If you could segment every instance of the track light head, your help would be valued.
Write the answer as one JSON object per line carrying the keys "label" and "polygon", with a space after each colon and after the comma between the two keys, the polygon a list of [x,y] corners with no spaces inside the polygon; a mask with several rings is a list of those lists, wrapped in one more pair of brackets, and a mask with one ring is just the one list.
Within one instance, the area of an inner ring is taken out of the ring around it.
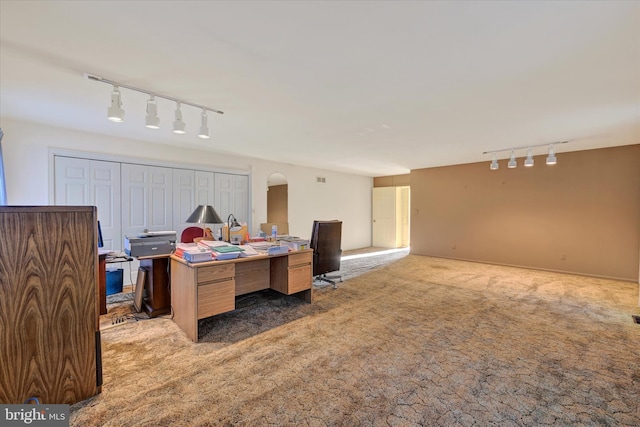
{"label": "track light head", "polygon": [[147,111],[146,122],[145,127],[152,129],[159,129],[159,118],[157,114],[157,104],[153,95],[149,95],[151,96],[147,102]]}
{"label": "track light head", "polygon": [[184,134],[186,133],[185,129],[185,125],[182,119],[182,114],[180,108],[180,102],[177,102],[176,105],[175,120],[173,124],[173,132],[177,134]]}
{"label": "track light head", "polygon": [[198,133],[198,137],[204,139],[208,139],[210,138],[209,131],[207,124],[207,114],[205,109],[202,109],[201,118],[202,116],[202,121],[200,129]]}
{"label": "track light head", "polygon": [[509,162],[508,163],[508,168],[516,168],[517,166],[517,162],[515,156],[514,151],[512,150]]}
{"label": "track light head", "polygon": [[124,110],[122,109],[122,105],[120,93],[118,86],[113,85],[113,90],[111,96],[111,105],[108,109],[108,113],[107,118],[114,122],[120,122],[124,121]]}
{"label": "track light head", "polygon": [[492,164],[491,162],[490,169],[493,170],[497,170],[499,169],[499,165],[497,161],[496,154],[494,151],[493,155]]}
{"label": "track light head", "polygon": [[531,148],[529,148],[527,154],[527,158],[525,159],[524,166],[527,167],[532,167],[534,164],[534,160],[532,156],[532,152]]}
{"label": "track light head", "polygon": [[556,158],[553,146],[553,144],[552,143],[549,147],[548,156],[546,159],[546,164],[549,165],[553,165],[557,164],[557,158]]}

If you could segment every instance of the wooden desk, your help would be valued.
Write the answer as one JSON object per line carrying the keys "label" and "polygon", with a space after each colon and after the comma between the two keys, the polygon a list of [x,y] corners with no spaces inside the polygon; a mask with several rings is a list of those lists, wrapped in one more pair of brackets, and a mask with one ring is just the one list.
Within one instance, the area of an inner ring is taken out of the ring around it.
{"label": "wooden desk", "polygon": [[[168,272],[169,254],[144,257],[139,257],[140,267],[146,269],[146,279],[144,285],[146,295],[143,301],[142,308],[148,313],[150,317],[154,317],[164,314],[169,313],[171,309],[171,296],[169,286],[169,276]],[[98,272],[99,282],[99,311],[100,315],[107,314],[106,293],[106,266],[109,262],[107,256],[110,250],[99,250],[99,268]],[[116,262],[128,262],[133,259],[125,260],[120,259]]]}
{"label": "wooden desk", "polygon": [[270,288],[287,295],[293,295],[308,303],[312,303],[312,249],[273,256],[261,255],[224,261],[215,261],[196,263],[189,263],[179,257],[171,256],[171,297],[174,314],[173,319],[192,341],[198,342],[198,320],[233,310],[235,309],[235,296]]}
{"label": "wooden desk", "polygon": [[99,293],[99,314],[102,315],[107,314],[106,275],[106,265],[113,263],[130,262],[133,258],[125,259],[121,258],[117,258],[117,261],[110,260],[108,256],[112,251],[107,249],[98,249],[99,261],[99,266],[98,275],[99,279],[98,283]]}

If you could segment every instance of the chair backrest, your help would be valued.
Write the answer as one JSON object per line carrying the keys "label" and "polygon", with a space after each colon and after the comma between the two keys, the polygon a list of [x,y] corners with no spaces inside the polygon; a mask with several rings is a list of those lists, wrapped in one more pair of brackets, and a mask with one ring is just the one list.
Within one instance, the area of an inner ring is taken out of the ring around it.
{"label": "chair backrest", "polygon": [[315,220],[313,224],[312,232],[310,242],[310,248],[314,249],[313,256],[313,275],[315,276],[331,272],[340,270],[341,248],[341,235],[342,221],[337,220],[329,221],[319,221]]}
{"label": "chair backrest", "polygon": [[184,229],[181,235],[181,240],[180,238],[181,243],[193,243],[195,238],[202,237],[203,237],[203,228],[199,227],[192,226]]}

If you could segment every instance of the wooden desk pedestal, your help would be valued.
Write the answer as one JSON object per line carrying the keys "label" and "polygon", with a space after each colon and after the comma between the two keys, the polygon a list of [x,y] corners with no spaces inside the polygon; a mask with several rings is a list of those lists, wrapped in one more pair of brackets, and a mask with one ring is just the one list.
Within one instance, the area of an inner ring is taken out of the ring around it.
{"label": "wooden desk pedestal", "polygon": [[171,309],[171,295],[169,287],[169,276],[168,271],[169,259],[169,255],[163,255],[145,258],[139,256],[140,267],[146,269],[146,277],[145,284],[146,296],[143,301],[143,308],[152,318],[163,314],[169,313]]}
{"label": "wooden desk pedestal", "polygon": [[270,256],[262,255],[225,261],[215,261],[199,263],[189,263],[178,257],[171,256],[171,297],[173,304],[174,315],[173,319],[192,341],[198,342],[198,320],[235,309],[235,296],[270,288],[287,295],[293,295],[309,303],[312,303],[312,250],[305,250],[282,255]]}
{"label": "wooden desk pedestal", "polygon": [[98,272],[99,282],[99,314],[102,315],[107,314],[106,297],[106,262],[107,252],[99,252],[99,268]]}

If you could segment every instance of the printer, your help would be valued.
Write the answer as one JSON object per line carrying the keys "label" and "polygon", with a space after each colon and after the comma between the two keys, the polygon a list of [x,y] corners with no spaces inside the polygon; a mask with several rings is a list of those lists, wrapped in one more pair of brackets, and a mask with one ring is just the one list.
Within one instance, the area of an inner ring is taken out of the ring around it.
{"label": "printer", "polygon": [[147,232],[138,234],[134,236],[125,236],[124,243],[125,252],[128,256],[135,257],[143,257],[159,255],[170,255],[175,250],[176,236],[176,231],[160,231],[158,232]]}

